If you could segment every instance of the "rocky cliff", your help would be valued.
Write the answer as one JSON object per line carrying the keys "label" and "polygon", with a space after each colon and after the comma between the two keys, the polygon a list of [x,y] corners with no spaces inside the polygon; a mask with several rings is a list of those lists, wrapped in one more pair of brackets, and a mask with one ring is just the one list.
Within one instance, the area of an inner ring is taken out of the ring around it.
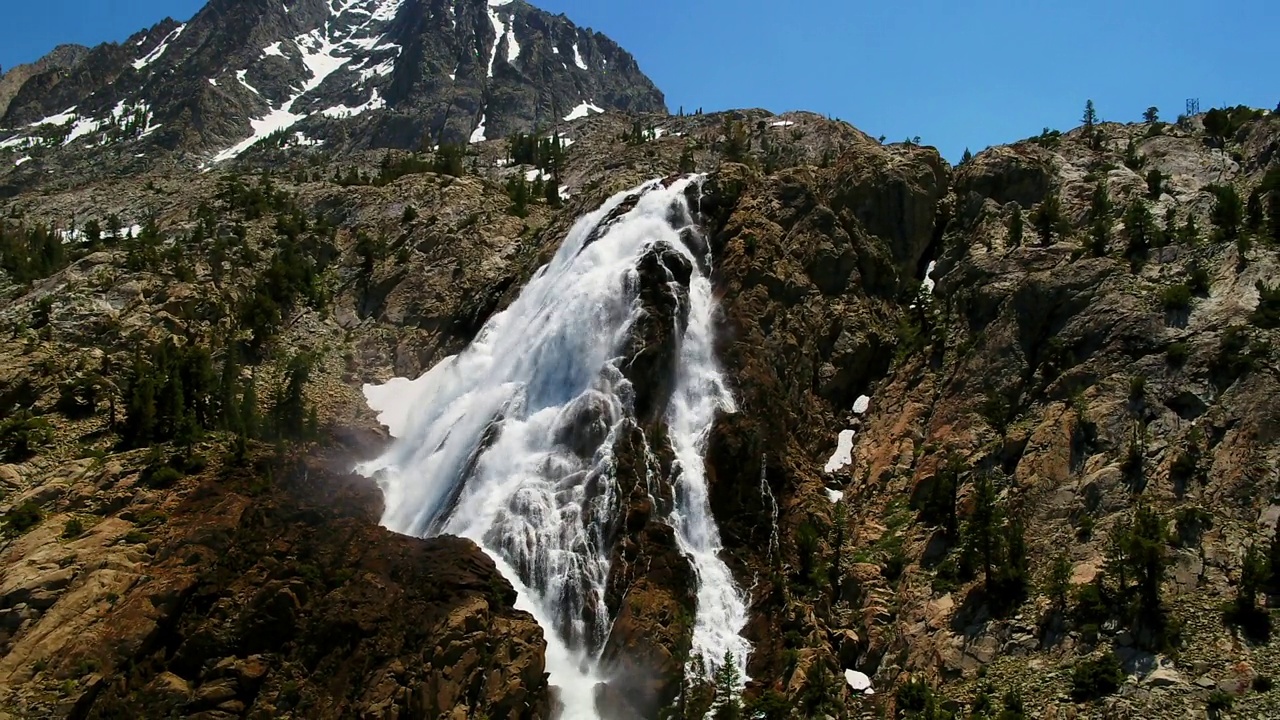
{"label": "rocky cliff", "polygon": [[[461,541],[397,538],[377,528],[377,489],[345,472],[386,440],[359,393],[362,383],[417,375],[466,345],[550,257],[576,218],[645,178],[707,172],[692,205],[710,248],[721,315],[719,354],[739,408],[718,420],[706,442],[711,499],[731,566],[750,597],[746,702],[765,717],[871,716],[886,712],[938,718],[977,707],[1056,717],[1182,716],[1231,708],[1262,717],[1277,711],[1269,680],[1280,661],[1266,632],[1269,553],[1276,517],[1276,225],[1280,126],[1275,116],[1244,111],[1168,124],[1102,124],[989,149],[953,168],[929,148],[881,144],[839,121],[754,110],[711,116],[601,114],[556,124],[560,139],[531,154],[500,139],[474,143],[465,155],[350,150],[320,157],[286,149],[259,155],[267,180],[162,166],[141,177],[50,181],[6,201],[4,326],[14,339],[0,352],[0,397],[6,404],[4,589],[4,705],[18,716],[124,716],[155,707],[201,717],[552,717],[557,698],[544,677],[543,635],[487,558]],[[662,433],[662,418],[649,417],[617,447],[623,521],[608,605],[615,619],[604,655],[620,677],[599,692],[611,717],[655,717],[661,704],[694,718],[709,690],[683,676],[691,597],[688,567],[644,487],[644,440]],[[642,392],[661,393],[671,333],[654,321],[628,367]],[[679,317],[658,294],[644,299],[651,318]],[[147,388],[150,382],[157,417],[142,428]],[[658,257],[639,272],[680,274]],[[314,23],[298,5],[287,22]]]}

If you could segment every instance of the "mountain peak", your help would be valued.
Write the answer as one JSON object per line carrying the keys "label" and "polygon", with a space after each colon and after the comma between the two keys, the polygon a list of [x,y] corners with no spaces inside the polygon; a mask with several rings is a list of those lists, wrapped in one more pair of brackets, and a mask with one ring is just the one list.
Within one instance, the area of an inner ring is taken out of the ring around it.
{"label": "mountain peak", "polygon": [[259,143],[404,148],[447,142],[474,142],[551,125],[586,109],[638,112],[665,112],[663,96],[641,71],[632,56],[605,37],[518,0],[212,0],[186,24],[167,19],[119,44],[106,44],[33,70],[14,82],[0,126],[0,151],[93,147],[98,154],[111,145],[138,155],[156,147],[208,166],[233,160]]}

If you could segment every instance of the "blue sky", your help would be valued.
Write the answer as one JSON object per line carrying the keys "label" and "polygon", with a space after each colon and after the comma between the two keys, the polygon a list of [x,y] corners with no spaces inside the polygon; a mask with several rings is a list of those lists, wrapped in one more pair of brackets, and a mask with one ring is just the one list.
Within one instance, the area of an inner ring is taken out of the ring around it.
{"label": "blue sky", "polygon": [[[1182,110],[1186,98],[1198,97],[1204,109],[1225,103],[1274,108],[1280,100],[1280,3],[1273,0],[1123,0],[1052,3],[1005,0],[965,3],[925,0],[864,2],[836,0],[535,0],[534,4],[610,35],[636,56],[641,66],[666,94],[671,111],[761,107],[778,112],[801,108],[844,119],[874,136],[886,135],[892,142],[917,135],[955,161],[967,146],[973,150],[1037,134],[1044,126],[1065,130],[1078,124],[1085,99],[1093,99],[1103,120],[1137,120],[1145,108],[1155,104],[1170,121]],[[167,15],[186,20],[202,3],[197,0],[6,0],[0,32],[0,66],[33,60],[58,43],[119,40]]]}

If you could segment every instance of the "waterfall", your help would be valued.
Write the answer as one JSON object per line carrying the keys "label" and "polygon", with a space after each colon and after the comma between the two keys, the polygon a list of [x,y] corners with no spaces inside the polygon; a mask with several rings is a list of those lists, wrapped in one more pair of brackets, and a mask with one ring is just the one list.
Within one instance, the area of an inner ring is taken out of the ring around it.
{"label": "waterfall", "polygon": [[385,496],[384,526],[415,537],[447,533],[471,538],[490,555],[521,596],[516,606],[531,612],[546,631],[549,681],[558,688],[564,718],[595,718],[594,687],[602,679],[598,658],[612,623],[605,600],[612,550],[610,534],[622,504],[614,477],[614,440],[636,421],[637,392],[621,368],[634,329],[642,318],[640,262],[653,250],[678,254],[689,266],[687,321],[678,340],[670,396],[663,414],[674,459],[670,478],[673,500],[668,518],[681,551],[689,557],[698,583],[693,648],[715,664],[729,652],[743,668],[750,647],[738,634],[746,621],[746,600],[720,556],[720,537],[710,510],[704,467],[704,444],[716,414],[736,409],[713,353],[714,306],[705,245],[700,240],[684,193],[702,178],[685,178],[666,184],[656,180],[616,195],[574,224],[553,259],[537,273],[508,308],[492,317],[465,350],[446,359],[415,380],[399,378],[365,389],[366,398],[395,440],[383,456],[358,468],[377,480]]}

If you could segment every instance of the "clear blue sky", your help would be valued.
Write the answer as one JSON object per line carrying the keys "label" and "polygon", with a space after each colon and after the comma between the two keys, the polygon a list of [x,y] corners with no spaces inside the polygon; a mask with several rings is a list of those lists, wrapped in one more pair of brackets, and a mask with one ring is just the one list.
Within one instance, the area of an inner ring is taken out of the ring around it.
{"label": "clear blue sky", "polygon": [[[1157,105],[1166,119],[1174,119],[1189,97],[1199,97],[1204,109],[1225,103],[1274,108],[1280,100],[1280,3],[1275,0],[1079,0],[1070,3],[1003,0],[963,3],[929,0],[863,2],[848,0],[535,0],[534,4],[610,35],[636,56],[641,66],[666,94],[671,109],[762,107],[775,111],[805,109],[845,119],[873,136],[886,135],[892,142],[917,135],[955,161],[967,146],[975,150],[1039,133],[1044,126],[1065,130],[1078,124],[1085,99],[1093,98],[1103,119],[1136,120],[1148,105]],[[33,60],[59,42],[93,43],[121,39],[167,15],[186,20],[203,4],[197,0],[6,0],[0,32],[0,66]]]}

